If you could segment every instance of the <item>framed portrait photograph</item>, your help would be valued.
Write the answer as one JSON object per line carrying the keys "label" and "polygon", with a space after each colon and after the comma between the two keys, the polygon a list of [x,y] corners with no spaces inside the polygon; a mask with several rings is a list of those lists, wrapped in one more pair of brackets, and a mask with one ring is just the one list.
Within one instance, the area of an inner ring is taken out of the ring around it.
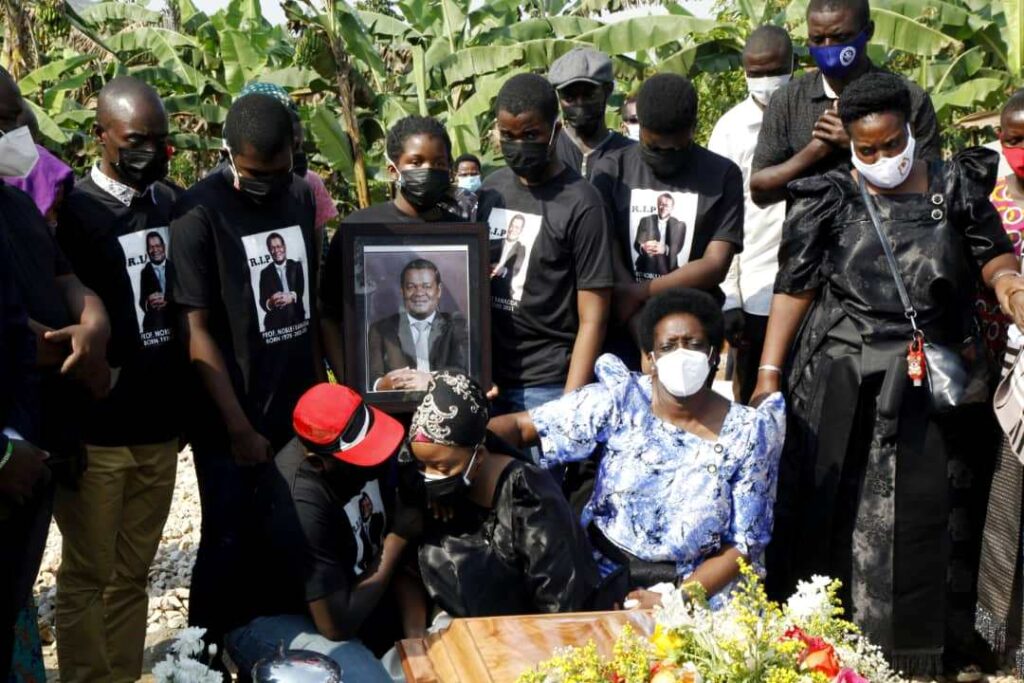
{"label": "framed portrait photograph", "polygon": [[491,385],[490,300],[488,228],[485,224],[343,225],[341,235],[344,273],[345,384],[362,392],[368,402],[390,412],[412,412],[420,402],[432,372],[444,369],[461,370],[488,389]]}

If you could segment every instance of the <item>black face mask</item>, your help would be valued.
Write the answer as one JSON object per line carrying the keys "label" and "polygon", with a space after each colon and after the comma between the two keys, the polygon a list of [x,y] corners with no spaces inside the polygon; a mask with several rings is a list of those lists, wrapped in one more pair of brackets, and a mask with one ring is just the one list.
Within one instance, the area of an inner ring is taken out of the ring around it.
{"label": "black face mask", "polygon": [[308,158],[305,152],[300,150],[300,151],[293,152],[293,165],[292,170],[294,174],[300,177],[305,177],[308,171]]}
{"label": "black face mask", "polygon": [[685,168],[689,159],[690,148],[662,150],[654,150],[641,143],[640,151],[642,160],[648,165],[657,177],[669,177],[677,174]]}
{"label": "black face mask", "polygon": [[237,182],[238,189],[247,196],[257,202],[263,202],[275,198],[284,192],[290,187],[293,180],[293,174],[291,170],[260,178],[251,178],[243,177],[233,170],[232,164],[232,171]]}
{"label": "black face mask", "polygon": [[541,181],[549,164],[551,140],[545,143],[524,141],[501,141],[501,150],[506,163],[514,174],[532,183]]}
{"label": "black face mask", "polygon": [[167,176],[169,161],[166,149],[124,148],[118,148],[118,161],[114,165],[119,175],[129,184],[138,188],[144,188]]}
{"label": "black face mask", "polygon": [[425,210],[433,208],[445,197],[451,185],[450,171],[427,168],[412,168],[399,171],[400,177],[398,184],[402,194],[417,210]]}
{"label": "black face mask", "polygon": [[423,478],[424,490],[427,501],[445,504],[461,501],[465,496],[470,487],[471,483],[468,477],[474,466],[477,458],[477,451],[475,451],[463,472],[438,479],[429,479]]}
{"label": "black face mask", "polygon": [[605,103],[587,103],[562,107],[563,118],[573,129],[582,134],[588,135],[597,131],[604,117],[605,111]]}

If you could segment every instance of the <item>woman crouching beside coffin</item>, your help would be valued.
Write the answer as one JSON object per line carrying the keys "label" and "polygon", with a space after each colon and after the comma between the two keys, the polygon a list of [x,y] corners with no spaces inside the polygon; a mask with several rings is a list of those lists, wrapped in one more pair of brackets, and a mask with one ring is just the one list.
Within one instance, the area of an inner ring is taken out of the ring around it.
{"label": "woman crouching beside coffin", "polygon": [[755,409],[731,402],[710,389],[724,335],[722,311],[710,295],[696,290],[675,290],[650,299],[641,316],[641,351],[651,361],[649,374],[631,373],[619,359],[607,354],[598,359],[595,370],[598,381],[532,410],[493,418],[488,428],[516,447],[540,443],[543,465],[551,467],[588,458],[599,443],[605,444],[592,495],[581,516],[603,577],[626,569],[632,598],[647,607],[660,603],[660,595],[644,589],[660,582],[698,582],[716,609],[725,603],[738,576],[741,557],[761,570],[763,552],[770,539],[779,457],[784,438],[785,408],[781,392],[770,395]]}

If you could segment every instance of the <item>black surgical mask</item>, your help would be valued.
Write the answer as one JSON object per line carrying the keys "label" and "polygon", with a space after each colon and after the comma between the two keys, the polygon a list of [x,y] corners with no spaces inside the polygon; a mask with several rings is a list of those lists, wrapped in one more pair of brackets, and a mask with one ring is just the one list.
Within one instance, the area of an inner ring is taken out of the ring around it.
{"label": "black surgical mask", "polygon": [[161,179],[167,175],[169,162],[166,149],[162,148],[155,149],[137,148],[118,148],[118,161],[114,165],[120,177],[129,184],[139,188],[144,188]]}
{"label": "black surgical mask", "polygon": [[436,206],[446,195],[451,185],[450,172],[446,170],[427,168],[412,168],[399,171],[398,185],[402,194],[410,204],[419,210],[427,210]]}
{"label": "black surgical mask", "polygon": [[538,182],[542,179],[550,160],[550,149],[554,136],[555,130],[548,142],[512,141],[501,141],[501,150],[506,163],[516,175],[532,183]]}
{"label": "black surgical mask", "polygon": [[575,130],[585,135],[591,134],[597,130],[605,115],[605,105],[602,101],[598,103],[587,103],[562,107],[563,119]]}
{"label": "black surgical mask", "polygon": [[258,178],[241,177],[234,165],[233,160],[229,157],[232,171],[237,189],[250,198],[257,202],[262,202],[280,195],[288,189],[293,181],[293,173],[291,169],[285,172],[276,173],[272,175]]}
{"label": "black surgical mask", "polygon": [[431,478],[425,473],[420,473],[423,479],[426,498],[429,502],[447,503],[461,500],[469,489],[472,482],[469,478],[469,474],[475,464],[479,447],[474,452],[464,471],[461,473],[445,477]]}
{"label": "black surgical mask", "polygon": [[308,157],[304,151],[301,150],[293,152],[293,161],[292,172],[296,175],[304,178],[308,171]]}
{"label": "black surgical mask", "polygon": [[689,157],[689,149],[652,149],[642,143],[640,150],[642,160],[649,166],[656,176],[662,178],[676,175],[686,167]]}

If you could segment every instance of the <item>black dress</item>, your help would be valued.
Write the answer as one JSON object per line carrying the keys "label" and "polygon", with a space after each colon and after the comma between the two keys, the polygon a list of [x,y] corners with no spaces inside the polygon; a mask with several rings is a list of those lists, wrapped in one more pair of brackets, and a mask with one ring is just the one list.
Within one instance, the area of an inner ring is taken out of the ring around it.
{"label": "black dress", "polygon": [[[907,675],[939,671],[953,629],[970,633],[970,602],[979,541],[970,512],[969,487],[976,472],[995,452],[997,430],[987,430],[989,406],[973,406],[940,416],[931,414],[927,389],[913,386],[907,378],[905,357],[911,334],[884,253],[854,179],[845,171],[833,171],[822,176],[798,180],[789,186],[795,200],[785,223],[775,292],[792,294],[817,289],[817,297],[796,339],[788,375],[789,432],[781,464],[775,531],[767,558],[769,587],[774,596],[786,596],[797,580],[824,573],[843,580],[846,604],[858,624]],[[877,196],[879,214],[927,340],[939,343],[961,342],[973,332],[973,305],[982,264],[1013,249],[988,198],[996,179],[998,154],[978,148],[963,152],[950,161],[929,164],[929,191],[923,194]]]}
{"label": "black dress", "polygon": [[586,608],[599,580],[596,565],[577,521],[551,475],[531,464],[513,460],[499,476],[491,509],[485,509],[465,500],[450,523],[429,520],[419,551],[419,564],[423,582],[429,594],[439,606],[454,617],[471,617],[580,611]]}

